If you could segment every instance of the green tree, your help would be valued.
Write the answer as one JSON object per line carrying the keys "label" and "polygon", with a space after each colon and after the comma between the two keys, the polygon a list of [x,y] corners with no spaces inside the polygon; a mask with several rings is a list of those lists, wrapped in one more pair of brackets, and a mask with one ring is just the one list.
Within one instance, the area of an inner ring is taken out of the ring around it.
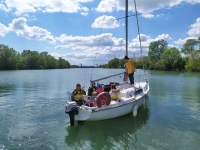
{"label": "green tree", "polygon": [[47,67],[47,60],[48,52],[41,52],[39,55],[39,69],[46,69]]}
{"label": "green tree", "polygon": [[150,43],[148,55],[151,60],[153,61],[157,61],[161,59],[161,56],[163,53],[165,49],[166,51],[168,44],[165,40],[157,40],[159,41],[155,41]]}
{"label": "green tree", "polygon": [[198,51],[192,51],[189,58],[187,60],[189,61],[186,62],[185,69],[188,71],[200,71],[200,50],[196,50]]}
{"label": "green tree", "polygon": [[168,70],[175,70],[180,68],[181,58],[182,60],[181,55],[178,49],[174,47],[166,50],[165,50],[163,54],[162,55],[161,60],[162,66],[163,68],[161,69]]}
{"label": "green tree", "polygon": [[106,68],[119,68],[120,67],[119,64],[120,66],[119,62],[120,62],[118,58],[113,58],[115,59],[110,60],[106,66]]}
{"label": "green tree", "polygon": [[47,57],[47,69],[56,69],[58,66],[58,62],[53,56],[49,55]]}
{"label": "green tree", "polygon": [[30,51],[30,53],[29,57],[28,62],[30,69],[39,69],[40,68],[39,65],[39,53],[36,51]]}
{"label": "green tree", "polygon": [[199,40],[193,39],[188,39],[185,44],[184,43],[182,50],[181,48],[181,52],[187,55],[190,55],[191,53],[192,52],[196,49],[199,44]]}
{"label": "green tree", "polygon": [[60,57],[59,56],[58,63],[58,68],[70,68],[70,66],[69,62],[64,59],[63,59]]}
{"label": "green tree", "polygon": [[17,53],[13,48],[9,48],[9,47],[4,45],[0,45],[0,69],[6,70],[10,70],[18,68],[17,67]]}

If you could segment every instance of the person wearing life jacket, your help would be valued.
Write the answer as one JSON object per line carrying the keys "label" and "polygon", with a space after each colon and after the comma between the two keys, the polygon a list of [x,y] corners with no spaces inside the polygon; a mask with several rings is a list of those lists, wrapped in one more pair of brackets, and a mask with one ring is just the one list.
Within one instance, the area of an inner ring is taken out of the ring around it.
{"label": "person wearing life jacket", "polygon": [[133,60],[131,57],[130,59],[126,56],[125,55],[124,59],[126,63],[125,66],[129,77],[130,83],[130,84],[134,84],[134,75],[135,69]]}
{"label": "person wearing life jacket", "polygon": [[111,89],[109,93],[111,96],[111,100],[116,100],[120,98],[119,91],[119,89],[116,89],[116,85],[112,84],[114,85],[111,85]]}
{"label": "person wearing life jacket", "polygon": [[91,96],[95,94],[96,90],[95,82],[91,82],[90,87],[88,89],[88,96]]}
{"label": "person wearing life jacket", "polygon": [[76,85],[76,89],[74,89],[74,91],[72,93],[72,101],[76,101],[77,105],[79,106],[83,105],[84,100],[83,99],[83,95],[86,95],[86,92],[84,91],[84,87],[83,85],[82,89],[80,84],[78,84]]}
{"label": "person wearing life jacket", "polygon": [[101,93],[102,92],[104,92],[104,89],[103,89],[101,84],[97,83],[97,85],[96,89],[97,95]]}

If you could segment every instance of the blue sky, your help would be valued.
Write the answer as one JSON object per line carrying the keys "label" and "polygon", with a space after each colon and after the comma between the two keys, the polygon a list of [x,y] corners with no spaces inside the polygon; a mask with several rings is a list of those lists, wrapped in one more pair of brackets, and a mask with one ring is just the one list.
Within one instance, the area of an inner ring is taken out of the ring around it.
{"label": "blue sky", "polygon": [[[85,65],[104,64],[114,57],[123,58],[125,54],[125,19],[116,20],[116,18],[124,17],[125,13],[125,0],[23,0],[0,0],[0,44],[8,45],[10,47],[14,48],[16,51],[21,52],[26,49],[35,50],[39,52],[47,51],[48,53],[57,58],[61,57],[73,64],[79,65],[81,63]],[[142,13],[139,17],[139,24],[142,42],[143,55],[148,55],[148,46],[153,41],[163,39],[167,41],[169,47],[175,47],[181,49],[186,40],[191,38],[195,39],[200,36],[200,0],[136,0],[138,12]],[[129,47],[129,57],[140,57],[139,43],[135,17],[129,17],[129,33],[128,37]],[[129,0],[129,15],[134,15],[134,0]]]}

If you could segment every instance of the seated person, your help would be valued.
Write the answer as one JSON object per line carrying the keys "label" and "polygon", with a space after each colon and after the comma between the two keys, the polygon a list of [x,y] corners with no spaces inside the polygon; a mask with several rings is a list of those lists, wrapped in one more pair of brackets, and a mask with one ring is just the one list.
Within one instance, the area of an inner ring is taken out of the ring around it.
{"label": "seated person", "polygon": [[76,101],[77,105],[79,106],[83,105],[84,100],[83,99],[83,95],[87,94],[86,93],[84,90],[84,85],[81,89],[81,85],[79,84],[76,85],[76,89],[74,89],[74,91],[72,93],[72,101]]}
{"label": "seated person", "polygon": [[97,83],[97,85],[96,89],[97,95],[102,92],[104,92],[104,89],[103,89],[101,84]]}
{"label": "seated person", "polygon": [[119,89],[116,89],[116,85],[114,83],[112,86],[111,84],[111,89],[109,93],[111,96],[111,100],[116,100],[120,98],[119,91]]}
{"label": "seated person", "polygon": [[90,87],[88,89],[88,96],[91,96],[95,94],[96,89],[95,82],[91,82]]}

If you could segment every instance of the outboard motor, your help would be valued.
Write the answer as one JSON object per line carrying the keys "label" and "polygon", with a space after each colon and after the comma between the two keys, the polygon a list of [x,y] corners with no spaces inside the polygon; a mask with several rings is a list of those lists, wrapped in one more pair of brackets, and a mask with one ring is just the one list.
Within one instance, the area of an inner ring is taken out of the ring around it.
{"label": "outboard motor", "polygon": [[72,101],[68,101],[65,106],[65,113],[67,113],[68,114],[70,118],[70,123],[72,127],[74,124],[74,119],[75,113],[77,116],[78,112],[78,107],[76,103],[77,102]]}

